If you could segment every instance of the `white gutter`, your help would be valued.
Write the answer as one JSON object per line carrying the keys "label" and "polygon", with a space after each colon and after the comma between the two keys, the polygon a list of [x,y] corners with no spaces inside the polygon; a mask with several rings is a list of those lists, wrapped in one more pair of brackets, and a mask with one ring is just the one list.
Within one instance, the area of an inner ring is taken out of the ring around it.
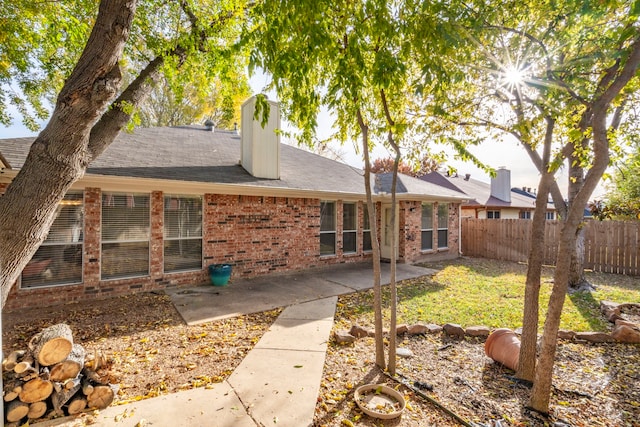
{"label": "white gutter", "polygon": [[[87,188],[99,188],[104,191],[123,192],[145,192],[160,191],[170,194],[215,194],[277,197],[310,198],[363,201],[366,196],[364,192],[360,193],[333,191],[311,190],[271,186],[225,183],[213,183],[164,179],[131,177],[108,175],[86,174],[73,184],[71,189],[80,190]],[[401,200],[440,201],[458,202],[465,202],[467,198],[451,195],[405,194],[399,194],[396,199]],[[0,174],[0,182],[11,182],[20,170],[3,170]],[[373,199],[377,201],[385,201],[390,200],[390,194],[376,194]]]}

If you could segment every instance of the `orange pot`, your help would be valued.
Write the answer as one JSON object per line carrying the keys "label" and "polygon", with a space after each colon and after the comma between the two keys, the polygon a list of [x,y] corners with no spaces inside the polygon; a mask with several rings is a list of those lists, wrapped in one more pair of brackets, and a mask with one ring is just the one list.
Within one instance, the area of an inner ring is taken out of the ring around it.
{"label": "orange pot", "polygon": [[520,341],[517,336],[511,329],[501,328],[492,332],[487,339],[485,343],[485,352],[487,356],[507,367],[515,371],[518,367],[520,347]]}

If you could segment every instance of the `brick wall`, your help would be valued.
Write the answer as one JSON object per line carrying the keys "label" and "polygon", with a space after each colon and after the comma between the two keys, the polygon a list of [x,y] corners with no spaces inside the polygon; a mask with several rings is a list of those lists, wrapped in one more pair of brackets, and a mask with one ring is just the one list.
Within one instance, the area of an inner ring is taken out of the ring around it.
{"label": "brick wall", "polygon": [[[319,256],[320,200],[316,199],[206,194],[203,198],[203,270],[187,272],[163,273],[163,260],[164,194],[156,190],[151,195],[150,271],[148,277],[111,280],[100,280],[102,191],[98,188],[86,188],[84,194],[84,233],[83,284],[24,289],[14,286],[6,305],[7,310],[22,307],[51,305],[130,294],[134,292],[155,290],[208,283],[207,265],[227,262],[233,267],[232,279],[311,268],[339,263],[364,261],[372,256],[370,252],[365,253],[362,248],[363,202],[358,202],[358,253],[343,254],[341,249],[342,235],[342,201],[336,201],[337,226],[336,235],[336,254],[331,256]],[[402,202],[400,206],[400,260],[406,262],[413,262],[426,258],[420,250],[421,202]],[[457,204],[450,206],[449,251],[444,255],[457,256],[458,227]],[[380,205],[378,204],[376,224],[380,226]]]}

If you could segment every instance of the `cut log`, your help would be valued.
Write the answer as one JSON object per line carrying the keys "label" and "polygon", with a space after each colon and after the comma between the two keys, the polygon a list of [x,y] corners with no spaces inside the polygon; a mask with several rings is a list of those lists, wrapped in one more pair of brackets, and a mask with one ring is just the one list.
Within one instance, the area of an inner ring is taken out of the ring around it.
{"label": "cut log", "polygon": [[30,404],[29,406],[29,410],[26,416],[30,419],[36,419],[40,418],[44,415],[47,410],[47,405],[46,401],[38,401],[40,402],[35,402]]}
{"label": "cut log", "polygon": [[29,404],[25,403],[18,400],[14,400],[7,405],[6,412],[5,416],[8,422],[15,422],[19,421],[27,415],[29,411]]}
{"label": "cut log", "polygon": [[51,395],[53,388],[53,384],[49,381],[38,378],[34,378],[24,384],[22,390],[19,394],[20,401],[27,403],[32,403],[44,400]]}
{"label": "cut log", "polygon": [[17,364],[19,359],[20,359],[24,356],[25,352],[24,350],[13,350],[3,362],[2,364],[4,372],[5,371],[9,371],[13,370],[16,365]]}
{"label": "cut log", "polygon": [[65,324],[57,324],[44,329],[30,340],[29,346],[39,364],[43,366],[50,366],[63,361],[68,357],[72,350],[73,344],[72,332],[69,326]]}
{"label": "cut log", "polygon": [[69,415],[74,415],[79,413],[83,411],[87,406],[87,400],[84,396],[79,393],[77,393],[69,402],[67,406],[67,411]]}
{"label": "cut log", "polygon": [[52,394],[51,399],[55,412],[60,415],[64,415],[62,408],[78,391],[80,387],[79,383],[77,386],[68,390],[64,388],[60,391],[56,391]]}
{"label": "cut log", "polygon": [[81,379],[78,377],[70,379],[69,379],[64,382],[63,385],[65,389],[69,390],[81,384]]}
{"label": "cut log", "polygon": [[98,385],[94,387],[93,391],[88,397],[88,407],[98,409],[104,409],[108,407],[113,401],[115,393],[111,387],[107,385]]}
{"label": "cut log", "polygon": [[85,377],[81,380],[82,393],[86,396],[90,395],[93,391],[94,387],[89,380]]}
{"label": "cut log", "polygon": [[77,377],[84,365],[85,351],[81,345],[77,344],[73,344],[72,350],[69,354],[66,359],[52,366],[50,370],[50,377],[51,381],[64,382],[65,380]]}
{"label": "cut log", "polygon": [[20,375],[25,374],[36,372],[36,369],[34,365],[34,357],[30,354],[26,354],[23,358],[19,363],[15,364],[13,369],[15,373]]}
{"label": "cut log", "polygon": [[3,387],[4,393],[3,398],[5,402],[8,402],[16,399],[22,390],[22,382],[17,380],[10,380],[12,381],[5,382]]}

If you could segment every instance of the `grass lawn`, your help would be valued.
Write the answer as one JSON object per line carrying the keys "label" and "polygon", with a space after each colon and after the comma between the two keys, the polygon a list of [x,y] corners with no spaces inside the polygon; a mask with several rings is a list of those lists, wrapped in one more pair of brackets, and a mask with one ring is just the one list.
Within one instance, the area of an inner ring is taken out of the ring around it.
{"label": "grass lawn", "polygon": [[[461,258],[455,260],[424,265],[440,270],[435,276],[400,282],[398,289],[398,323],[433,323],[437,324],[456,323],[462,326],[483,325],[493,328],[504,327],[514,329],[522,326],[522,318],[526,272],[526,265],[515,263],[476,258]],[[576,331],[609,331],[611,326],[600,313],[599,304],[601,300],[620,302],[640,302],[640,278],[612,274],[594,273],[588,272],[587,279],[598,288],[594,293],[577,293],[566,296],[560,328]],[[369,291],[341,298],[338,309],[350,315],[348,321],[373,324],[372,310],[373,292]],[[544,268],[540,294],[540,331],[542,331],[549,296],[551,292],[553,268]],[[384,307],[388,307],[388,287],[383,287]],[[388,323],[389,311],[385,309],[384,315]]]}

